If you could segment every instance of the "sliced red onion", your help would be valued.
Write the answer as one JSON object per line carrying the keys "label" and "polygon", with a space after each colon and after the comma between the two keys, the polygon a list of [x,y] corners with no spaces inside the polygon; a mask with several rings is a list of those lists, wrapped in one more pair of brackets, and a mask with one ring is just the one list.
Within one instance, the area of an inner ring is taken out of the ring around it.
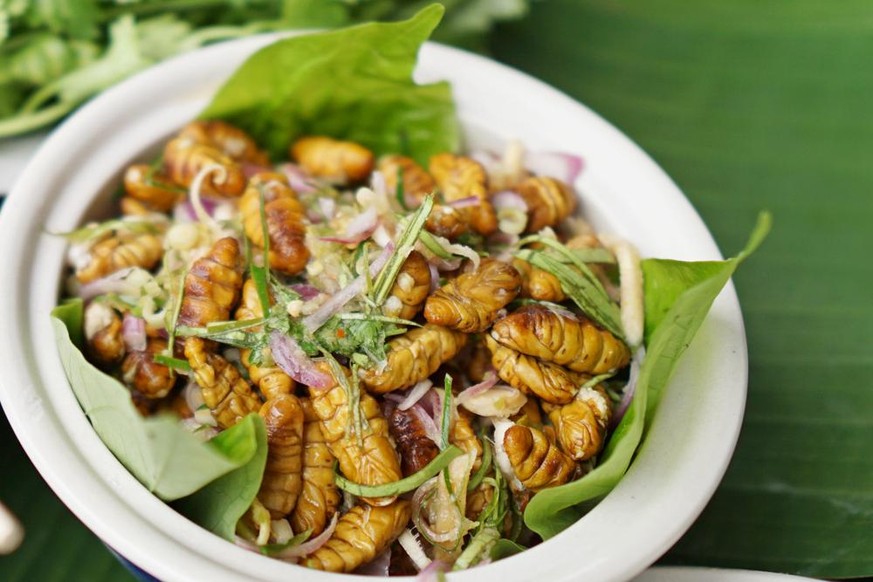
{"label": "sliced red onion", "polygon": [[297,284],[292,284],[290,287],[293,291],[299,294],[302,300],[307,301],[312,299],[320,295],[321,291],[317,288],[310,284],[304,283],[299,283]]}
{"label": "sliced red onion", "polygon": [[527,212],[528,206],[524,199],[517,192],[506,190],[493,194],[490,199],[492,204],[496,210],[499,210],[507,208],[516,209]]}
{"label": "sliced red onion", "polygon": [[318,207],[325,220],[331,220],[335,215],[337,207],[336,202],[333,198],[322,196],[317,199]]}
{"label": "sliced red onion", "polygon": [[273,556],[280,559],[293,561],[311,554],[324,545],[331,537],[336,527],[338,520],[338,513],[334,513],[331,522],[321,534],[314,538],[296,546],[289,548],[278,553]]}
{"label": "sliced red onion", "polygon": [[541,176],[553,177],[561,180],[569,185],[573,185],[584,167],[584,163],[581,157],[572,154],[560,152],[527,152],[525,155],[525,166],[534,173]]}
{"label": "sliced red onion", "polygon": [[398,404],[397,408],[402,411],[405,411],[417,403],[431,388],[434,384],[428,378],[419,382],[409,390],[408,396]]}
{"label": "sliced red onion", "polygon": [[426,255],[428,263],[437,269],[437,271],[452,271],[457,270],[460,266],[462,259],[459,258],[446,260],[434,255]]}
{"label": "sliced red onion", "polygon": [[413,414],[421,423],[426,436],[432,440],[435,444],[439,444],[441,441],[441,432],[434,420],[420,404],[416,404],[409,409],[409,412]]}
{"label": "sliced red onion", "polygon": [[146,324],[144,319],[136,317],[129,313],[125,313],[122,322],[122,337],[126,348],[128,352],[139,351],[145,351],[147,347]]}
{"label": "sliced red onion", "polygon": [[270,346],[274,360],[279,367],[293,379],[307,386],[318,388],[327,388],[333,384],[333,377],[319,370],[294,339],[277,331],[273,331],[270,336]]}
{"label": "sliced red onion", "polygon": [[416,577],[414,582],[438,582],[439,578],[439,574],[448,572],[451,566],[447,563],[439,560],[433,560],[427,567],[420,571]]}
{"label": "sliced red onion", "polygon": [[385,577],[389,576],[389,572],[392,554],[390,545],[387,549],[377,556],[371,561],[355,570],[354,574],[369,576],[380,576]]}
{"label": "sliced red onion", "polygon": [[357,244],[370,237],[376,229],[379,224],[379,219],[377,211],[374,207],[369,207],[350,221],[346,227],[345,232],[335,236],[325,237],[320,237],[320,240],[345,244]]}
{"label": "sliced red onion", "polygon": [[130,290],[129,285],[126,279],[136,268],[130,267],[115,272],[106,276],[84,284],[79,287],[78,294],[83,300],[87,301],[98,296],[110,293],[127,294]]}
{"label": "sliced red onion", "polygon": [[260,554],[260,547],[253,542],[245,539],[240,536],[236,535],[234,538],[234,544],[249,551]]}
{"label": "sliced red onion", "polygon": [[471,196],[449,202],[447,205],[453,208],[463,208],[477,206],[481,205],[481,199],[476,196]]}
{"label": "sliced red onion", "polygon": [[[190,200],[186,200],[176,205],[174,209],[173,217],[175,221],[185,223],[198,221],[198,217],[196,209]],[[219,206],[220,202],[214,199],[202,196],[200,198],[201,205],[208,216],[214,216],[215,210]]]}
{"label": "sliced red onion", "polygon": [[313,178],[301,168],[294,164],[286,163],[280,165],[278,169],[286,176],[292,189],[299,194],[311,193],[317,191],[317,188],[312,184]]}
{"label": "sliced red onion", "polygon": [[471,386],[458,394],[455,401],[460,405],[465,400],[485,392],[497,384],[498,378],[494,370],[489,370],[485,375],[483,381]]}
{"label": "sliced red onion", "polygon": [[628,382],[624,389],[622,398],[614,413],[609,428],[614,429],[620,423],[631,403],[636,390],[639,376],[640,364],[645,355],[645,348],[640,348],[635,354],[631,361]]}
{"label": "sliced red onion", "polygon": [[429,261],[428,260],[428,265],[430,272],[430,288],[429,293],[432,293],[438,289],[440,285],[440,277],[439,272],[436,265]]}
{"label": "sliced red onion", "polygon": [[[331,317],[338,312],[352,299],[364,290],[366,283],[366,278],[362,275],[355,279],[347,286],[334,295],[323,304],[313,313],[303,318],[302,322],[305,328],[311,333],[316,331]],[[389,259],[394,249],[394,245],[390,243],[370,265],[369,272],[371,278],[376,276]]]}

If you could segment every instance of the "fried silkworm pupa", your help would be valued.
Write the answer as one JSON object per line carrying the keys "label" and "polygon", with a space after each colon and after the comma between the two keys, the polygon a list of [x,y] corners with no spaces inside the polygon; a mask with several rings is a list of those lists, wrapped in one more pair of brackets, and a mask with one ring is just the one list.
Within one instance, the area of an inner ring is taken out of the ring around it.
{"label": "fried silkworm pupa", "polygon": [[[392,288],[388,299],[383,307],[383,312],[388,315],[405,319],[413,319],[421,308],[430,290],[431,280],[431,272],[427,261],[422,254],[417,251],[413,250],[403,264]],[[390,304],[395,304],[394,308],[390,308]],[[396,301],[390,298],[395,297]]]}
{"label": "fried silkworm pupa", "polygon": [[163,247],[161,238],[151,233],[141,233],[121,232],[99,241],[92,245],[88,253],[88,261],[76,269],[75,276],[80,283],[87,283],[106,276],[123,269],[131,267],[138,267],[148,270],[156,266],[163,256]]}
{"label": "fried silkworm pupa", "polygon": [[611,415],[611,409],[609,400],[602,388],[582,388],[573,402],[563,406],[554,406],[547,414],[554,427],[559,445],[564,452],[576,461],[584,461],[597,455],[603,447]]}
{"label": "fried silkworm pupa", "polygon": [[537,399],[528,398],[520,410],[514,415],[510,416],[510,420],[516,424],[538,428],[542,428],[543,424],[542,413]]}
{"label": "fried silkworm pupa", "polygon": [[504,346],[522,353],[569,368],[570,370],[598,375],[625,367],[630,361],[630,349],[608,331],[602,330],[585,318],[575,316],[569,312],[559,312],[540,305],[528,305],[495,322],[490,333],[492,338]]}
{"label": "fried silkworm pupa", "polygon": [[572,458],[561,452],[555,443],[547,437],[546,433],[535,428],[518,425],[514,425],[507,430],[504,436],[503,445],[516,476],[527,489],[535,492],[568,482],[575,472],[575,463]]}
{"label": "fried silkworm pupa", "polygon": [[341,141],[325,136],[308,136],[299,139],[293,143],[290,149],[290,156],[307,172],[313,176],[325,179],[333,183],[344,184],[359,182],[364,180],[371,174],[375,161],[373,153],[362,145],[348,141]]}
{"label": "fried silkworm pupa", "polygon": [[288,275],[294,275],[303,270],[310,256],[309,251],[304,242],[306,231],[304,216],[305,212],[296,195],[283,174],[272,172],[262,172],[252,176],[246,189],[239,202],[239,208],[245,233],[254,245],[262,249],[265,247],[264,230],[261,215],[261,195],[264,201],[264,217],[269,238],[269,262],[271,268]]}
{"label": "fried silkworm pupa", "polygon": [[[357,433],[348,393],[342,383],[336,382],[332,387],[320,389],[310,388],[310,397],[315,414],[321,419],[321,429],[331,453],[337,458],[341,472],[352,482],[367,485],[381,485],[399,480],[402,476],[399,459],[389,434],[388,423],[382,415],[379,404],[375,399],[364,391],[360,391],[359,409],[364,420],[361,424],[361,433]],[[366,503],[379,506],[391,503],[395,497],[369,499],[363,498]],[[321,370],[330,374],[326,364]]]}
{"label": "fried silkworm pupa", "polygon": [[449,153],[443,153],[431,157],[429,164],[429,172],[434,179],[446,202],[450,203],[469,198],[477,198],[480,203],[455,209],[461,214],[463,222],[470,225],[478,234],[487,235],[494,233],[497,229],[498,223],[495,211],[488,198],[487,175],[482,165],[470,158]]}
{"label": "fried silkworm pupa", "polygon": [[234,238],[226,237],[215,242],[208,253],[194,262],[184,280],[184,292],[178,318],[177,324],[194,327],[205,327],[208,323],[228,320],[232,310],[238,301],[243,282],[241,274],[242,265],[239,244]]}
{"label": "fried silkworm pupa", "polygon": [[352,508],[340,518],[333,534],[325,544],[302,561],[302,565],[319,570],[348,573],[369,562],[387,548],[403,531],[407,524],[411,514],[410,502],[403,500],[398,500],[392,504],[381,507],[374,507],[367,505],[359,505]]}
{"label": "fried silkworm pupa", "polygon": [[195,141],[188,137],[178,137],[168,142],[164,150],[163,166],[166,176],[175,183],[187,188],[191,186],[196,176],[208,166],[219,166],[220,170],[213,171],[202,180],[200,194],[231,198],[239,197],[246,187],[246,178],[241,165],[210,144]]}
{"label": "fried silkworm pupa", "polygon": [[148,338],[146,350],[128,352],[123,361],[121,367],[122,378],[125,384],[149,399],[159,399],[165,397],[174,386],[176,377],[173,371],[166,366],[155,361],[154,356],[163,353],[167,348],[167,341],[160,338]]}
{"label": "fried silkworm pupa", "polygon": [[304,412],[300,402],[295,395],[285,394],[269,400],[261,407],[259,414],[264,420],[268,443],[268,454],[258,498],[274,519],[280,519],[289,514],[295,506],[302,491],[304,420]]}
{"label": "fried silkworm pupa", "polygon": [[533,357],[516,351],[500,344],[489,335],[485,338],[492,355],[492,362],[499,377],[512,386],[528,394],[534,394],[544,401],[556,404],[567,404],[573,399],[580,386],[590,379],[588,375],[571,371],[552,363],[540,361]]}
{"label": "fried silkworm pupa", "polygon": [[368,391],[379,394],[410,387],[437,371],[441,364],[453,358],[464,346],[467,340],[467,335],[437,325],[427,324],[422,327],[412,329],[388,342],[387,363],[380,372],[372,368],[361,370],[360,379]]}
{"label": "fried silkworm pupa", "polygon": [[[252,363],[251,349],[242,349],[240,353],[240,359],[248,372],[250,381],[257,386],[262,395],[268,400],[284,394],[291,394],[295,386],[294,380],[275,364],[271,365],[266,363],[259,365]],[[235,313],[235,319],[239,321],[260,318],[264,315],[254,280],[248,278],[243,286],[240,304]],[[262,355],[263,359],[272,362],[272,353],[269,347],[265,345]],[[252,332],[260,331],[261,327],[250,328]]]}
{"label": "fried silkworm pupa", "polygon": [[91,359],[102,369],[110,369],[119,364],[125,356],[125,346],[122,333],[122,318],[114,309],[103,303],[94,301],[88,304],[84,311],[84,330],[87,352]]}
{"label": "fried silkworm pupa", "polygon": [[212,146],[228,157],[236,161],[244,162],[259,166],[270,166],[270,161],[268,155],[258,147],[254,139],[243,130],[221,120],[198,120],[188,123],[177,136],[187,138],[195,142]]}
{"label": "fried silkworm pupa", "polygon": [[400,456],[402,470],[404,477],[415,473],[423,468],[439,454],[439,448],[435,442],[428,437],[422,423],[412,412],[395,408],[388,417],[390,434],[396,444],[397,450]]}
{"label": "fried silkworm pupa", "polygon": [[576,198],[574,193],[568,185],[554,178],[539,176],[528,178],[516,185],[514,189],[525,201],[528,207],[528,222],[526,228],[526,232],[537,232],[546,227],[556,226],[573,212],[576,206]]}
{"label": "fried silkworm pupa", "polygon": [[178,187],[169,182],[167,178],[156,172],[146,164],[135,164],[128,167],[123,178],[124,189],[128,198],[143,205],[145,209],[161,212],[167,212],[175,206],[181,197]]}
{"label": "fried silkworm pupa", "polygon": [[334,464],[336,460],[328,447],[321,429],[321,421],[313,409],[310,398],[301,398],[304,415],[303,483],[302,490],[290,518],[293,531],[298,532],[312,530],[312,537],[319,535],[336,512],[341,500],[341,495],[334,481]]}
{"label": "fried silkworm pupa", "polygon": [[521,296],[538,300],[559,303],[563,301],[567,298],[558,279],[550,273],[534,266],[522,259],[514,258],[512,264],[520,274],[522,282]]}
{"label": "fried silkworm pupa", "polygon": [[393,195],[396,191],[398,184],[398,175],[400,177],[405,199],[414,203],[415,207],[419,206],[427,195],[433,193],[436,189],[436,183],[427,171],[411,158],[400,155],[388,155],[380,158],[377,169],[383,174],[389,195]]}
{"label": "fried silkworm pupa", "polygon": [[424,316],[430,323],[447,327],[466,333],[478,333],[488,328],[497,317],[498,312],[517,296],[521,286],[521,279],[518,272],[510,265],[493,259],[483,259],[477,270],[460,275],[440,288],[429,297],[425,304]]}
{"label": "fried silkworm pupa", "polygon": [[207,351],[205,339],[196,337],[186,338],[184,348],[185,356],[192,369],[192,373],[201,390],[204,402],[210,409],[215,420],[222,429],[231,427],[249,414],[258,412],[261,407],[261,401],[234,365],[221,356]]}

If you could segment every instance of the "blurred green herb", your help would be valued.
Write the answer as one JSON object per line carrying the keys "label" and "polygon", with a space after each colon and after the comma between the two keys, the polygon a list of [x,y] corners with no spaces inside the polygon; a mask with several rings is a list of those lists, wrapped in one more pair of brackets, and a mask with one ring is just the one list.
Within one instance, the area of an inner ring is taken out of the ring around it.
{"label": "blurred green herb", "polygon": [[[31,2],[24,0],[0,0],[0,138],[21,134],[50,125],[69,113],[85,100],[136,72],[170,57],[212,42],[246,36],[260,32],[309,28],[331,28],[373,20],[387,21],[409,18],[433,0],[285,0],[281,2],[266,0],[43,0]],[[433,40],[481,50],[487,33],[497,21],[518,18],[526,14],[528,0],[442,0],[448,12]]]}

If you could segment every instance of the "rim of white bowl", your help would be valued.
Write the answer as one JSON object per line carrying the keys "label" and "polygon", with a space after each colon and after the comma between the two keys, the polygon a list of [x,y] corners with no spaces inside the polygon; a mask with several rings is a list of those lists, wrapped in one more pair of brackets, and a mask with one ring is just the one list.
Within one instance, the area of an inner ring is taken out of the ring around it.
{"label": "rim of white bowl", "polygon": [[[25,169],[0,215],[0,279],[9,282],[0,310],[0,327],[7,332],[0,343],[5,356],[0,364],[0,401],[21,444],[53,491],[99,538],[135,564],[161,580],[279,580],[301,572],[293,566],[247,552],[201,529],[150,494],[115,458],[97,437],[73,396],[56,353],[48,315],[57,298],[65,242],[46,233],[72,229],[83,216],[96,191],[116,180],[123,166],[198,113],[210,95],[244,58],[279,35],[265,35],[215,45],[181,56],[139,74],[100,95],[73,115],[50,136]],[[598,580],[626,580],[648,567],[682,535],[705,506],[725,472],[739,433],[746,395],[747,355],[741,311],[731,283],[719,297],[672,379],[644,444],[622,482],[584,518],[554,538],[519,555],[480,568],[451,574],[452,579],[468,582],[483,575],[505,581],[529,579],[533,574],[554,581],[591,577]],[[719,260],[722,256],[699,216],[671,179],[638,146],[589,109],[538,80],[477,55],[429,42],[420,52],[418,80],[450,79],[464,126],[478,126],[506,139],[518,137],[527,147],[579,152],[586,158],[586,169],[577,184],[594,224],[637,242],[644,256],[661,256],[685,260]],[[307,579],[361,581],[367,577],[306,571]]]}

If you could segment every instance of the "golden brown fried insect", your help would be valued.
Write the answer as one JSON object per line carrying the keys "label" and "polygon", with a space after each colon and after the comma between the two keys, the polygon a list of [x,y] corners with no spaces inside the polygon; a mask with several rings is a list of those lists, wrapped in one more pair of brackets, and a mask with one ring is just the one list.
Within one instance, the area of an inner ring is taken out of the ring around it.
{"label": "golden brown fried insect", "polygon": [[167,395],[175,383],[176,377],[173,371],[166,366],[154,361],[154,356],[164,352],[167,347],[167,340],[151,337],[147,342],[146,350],[129,352],[125,357],[121,366],[122,378],[125,384],[134,389],[147,398],[154,399],[162,398]]}
{"label": "golden brown fried insect", "polygon": [[467,333],[477,333],[486,330],[497,317],[497,313],[517,296],[521,286],[521,279],[517,271],[509,264],[490,259],[483,259],[476,271],[460,275],[440,288],[428,298],[425,305],[424,316],[431,323],[447,327]]}
{"label": "golden brown fried insect", "polygon": [[490,335],[505,347],[566,367],[576,372],[582,372],[598,375],[627,366],[630,359],[630,349],[608,331],[602,330],[586,319],[537,305],[528,305],[494,323]]}
{"label": "golden brown fried insect", "polygon": [[396,297],[400,304],[400,309],[395,313],[385,313],[389,315],[405,319],[413,319],[424,303],[430,290],[431,280],[431,272],[427,261],[422,254],[417,251],[412,251],[402,266],[388,297]]}
{"label": "golden brown fried insect", "polygon": [[231,312],[238,300],[243,282],[241,272],[242,267],[239,244],[234,238],[226,237],[215,242],[207,254],[194,262],[185,278],[183,296],[177,323],[182,326],[203,327],[209,323],[228,320]]}
{"label": "golden brown fried insect", "polygon": [[304,412],[300,402],[295,395],[285,394],[269,400],[262,406],[259,412],[265,423],[268,445],[268,454],[258,498],[274,519],[282,518],[289,514],[295,506],[302,489]]}
{"label": "golden brown fried insect", "polygon": [[313,538],[322,532],[340,504],[341,496],[334,482],[334,464],[336,460],[328,447],[321,429],[321,421],[313,409],[310,399],[304,397],[301,401],[304,413],[303,487],[290,519],[293,531],[302,532],[311,529]]}
{"label": "golden brown fried insect", "polygon": [[440,365],[454,357],[466,343],[467,335],[434,324],[427,324],[420,328],[415,328],[389,341],[387,355],[387,365],[380,371],[372,368],[361,371],[361,380],[369,392],[380,394],[409,387],[426,378],[438,370]]}
{"label": "golden brown fried insect", "polygon": [[582,461],[596,456],[602,448],[605,440],[606,432],[611,416],[611,409],[608,398],[602,388],[583,388],[572,403],[562,406],[555,406],[549,413],[549,417],[555,429],[558,442],[564,452],[576,461]]}
{"label": "golden brown fried insect", "polygon": [[410,502],[398,499],[395,503],[382,507],[374,507],[366,505],[355,506],[340,518],[333,534],[325,544],[302,561],[303,566],[327,571],[348,573],[369,562],[388,547],[402,532],[406,526],[411,514]]}
{"label": "golden brown fried insect", "polygon": [[304,220],[304,209],[297,199],[296,194],[288,184],[287,178],[282,174],[271,172],[263,172],[253,175],[244,194],[240,200],[239,207],[245,233],[255,246],[263,249],[265,244],[260,202],[262,195],[264,202],[264,217],[269,238],[269,260],[271,268],[289,275],[298,274],[305,266],[311,254],[304,243],[306,228]]}
{"label": "golden brown fried insect", "polygon": [[260,149],[252,137],[244,131],[224,121],[218,120],[197,120],[189,123],[179,132],[179,137],[186,138],[196,142],[209,145],[217,149],[222,153],[232,159],[260,166],[269,166],[270,162],[267,154]]}
{"label": "golden brown fried insect", "polygon": [[163,248],[161,238],[151,233],[142,233],[122,232],[95,243],[89,250],[89,261],[76,271],[76,278],[81,283],[87,283],[129,267],[140,267],[146,269],[151,269],[160,261],[163,255]]}
{"label": "golden brown fried insect", "polygon": [[[321,429],[330,450],[339,462],[339,467],[345,477],[356,483],[368,485],[379,485],[399,480],[402,474],[397,453],[390,439],[388,425],[381,412],[378,402],[366,392],[360,391],[360,412],[365,421],[361,434],[353,434],[354,424],[348,393],[341,383],[335,383],[331,388],[310,389],[311,400],[314,411],[321,420]],[[363,500],[372,505],[385,505],[393,501],[393,497]],[[329,374],[326,364],[321,370]]]}
{"label": "golden brown fried insect", "polygon": [[117,365],[125,357],[125,346],[122,334],[122,319],[116,311],[104,303],[92,302],[84,310],[84,326],[87,351],[90,359],[103,369],[110,369]]}
{"label": "golden brown fried insect", "polygon": [[528,222],[526,228],[526,232],[536,232],[548,226],[555,226],[570,215],[576,207],[576,198],[571,188],[566,184],[556,179],[547,177],[538,176],[528,178],[516,185],[515,190],[524,199],[528,206]]}
{"label": "golden brown fried insect", "polygon": [[401,468],[404,476],[408,476],[422,469],[436,457],[440,451],[436,443],[428,437],[421,422],[412,412],[395,408],[388,417],[390,434],[396,445],[401,461]]}
{"label": "golden brown fried insect", "polygon": [[531,356],[516,351],[500,344],[490,336],[486,336],[486,342],[492,354],[492,362],[500,378],[514,387],[528,394],[533,393],[544,401],[559,404],[565,404],[571,401],[581,385],[590,379],[588,375],[568,370],[558,365],[538,360]]}
{"label": "golden brown fried insect", "polygon": [[572,458],[561,452],[555,443],[548,438],[544,432],[537,429],[515,424],[506,431],[503,443],[507,456],[517,477],[526,488],[534,492],[565,483],[572,477],[575,469],[575,463]]}
{"label": "golden brown fried insect", "polygon": [[246,183],[245,175],[240,164],[224,154],[213,146],[195,141],[187,137],[178,137],[168,142],[164,150],[164,167],[166,174],[173,182],[187,188],[191,185],[197,175],[208,166],[219,166],[220,170],[210,173],[202,182],[200,191],[202,194],[225,197],[237,197],[243,193]]}
{"label": "golden brown fried insect", "polygon": [[474,197],[479,199],[479,204],[456,209],[460,212],[464,223],[471,225],[476,232],[483,235],[487,235],[496,231],[498,224],[496,214],[493,207],[488,199],[487,176],[483,167],[473,159],[448,153],[444,153],[431,157],[429,165],[429,170],[445,200],[450,203],[469,198]]}
{"label": "golden brown fried insect", "polygon": [[510,416],[510,420],[517,424],[537,428],[542,428],[543,424],[542,416],[542,412],[538,403],[537,399],[529,398],[518,412],[514,415]]}
{"label": "golden brown fried insect", "polygon": [[566,299],[566,295],[563,290],[558,279],[550,273],[536,267],[524,260],[516,258],[512,260],[512,264],[520,274],[522,279],[522,287],[521,296],[543,301],[547,301],[559,303]]}
{"label": "golden brown fried insect", "polygon": [[301,167],[311,175],[341,184],[346,184],[362,181],[368,177],[372,171],[374,164],[374,156],[372,152],[363,146],[354,142],[337,140],[324,136],[307,136],[299,139],[292,144],[290,151],[291,157],[299,163]]}
{"label": "golden brown fried insect", "polygon": [[390,155],[380,158],[377,169],[383,174],[389,194],[394,195],[398,184],[398,175],[401,176],[403,191],[405,199],[413,203],[416,207],[420,205],[426,196],[433,193],[436,189],[436,184],[428,172],[411,158],[399,155]]}
{"label": "golden brown fried insect", "polygon": [[127,168],[123,177],[124,188],[128,198],[133,201],[142,204],[144,208],[154,211],[166,212],[173,208],[179,200],[181,196],[179,188],[170,183],[168,179],[162,176],[147,165],[143,164],[134,164]]}
{"label": "golden brown fried insect", "polygon": [[486,345],[484,339],[481,335],[474,335],[471,341],[471,346],[469,360],[466,367],[466,377],[473,383],[479,383],[483,381],[487,373],[493,369],[491,362],[491,354]]}
{"label": "golden brown fried insect", "polygon": [[450,206],[446,206],[435,203],[432,209],[426,220],[424,228],[429,232],[448,239],[455,239],[468,231],[467,217],[461,211]]}
{"label": "golden brown fried insect", "polygon": [[458,447],[466,453],[474,452],[476,457],[473,466],[473,471],[478,470],[481,465],[483,452],[482,444],[477,436],[472,423],[473,415],[464,409],[458,409],[458,415],[454,420],[451,429],[450,442]]}
{"label": "golden brown fried insect", "polygon": [[[278,366],[266,364],[256,365],[251,362],[251,349],[242,349],[241,354],[241,361],[248,371],[250,381],[257,386],[264,398],[268,400],[284,394],[291,394],[295,386],[295,381]],[[254,280],[249,278],[245,282],[243,286],[240,304],[235,313],[235,319],[239,321],[263,317],[263,310]],[[264,360],[272,362],[272,353],[269,347],[264,347],[262,356]],[[253,333],[260,330],[260,326],[249,329]]]}
{"label": "golden brown fried insect", "polygon": [[233,426],[248,414],[258,412],[261,406],[261,402],[248,383],[240,374],[236,367],[221,356],[207,351],[205,342],[202,338],[190,337],[185,341],[184,352],[196,381],[201,388],[204,403],[208,406],[219,426],[224,429]]}

